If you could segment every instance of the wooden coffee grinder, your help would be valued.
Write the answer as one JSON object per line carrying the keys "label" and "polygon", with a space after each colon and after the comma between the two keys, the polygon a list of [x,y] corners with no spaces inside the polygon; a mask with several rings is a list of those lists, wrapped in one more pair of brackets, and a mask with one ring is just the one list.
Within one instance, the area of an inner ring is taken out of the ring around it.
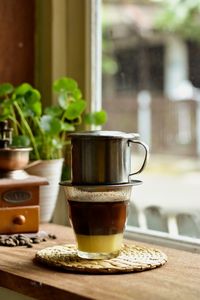
{"label": "wooden coffee grinder", "polygon": [[16,147],[11,147],[12,139],[12,128],[8,128],[8,121],[0,122],[0,234],[25,233],[38,232],[39,228],[39,186],[49,184],[45,178],[36,176],[29,175],[24,169],[27,165],[29,161],[29,154],[32,148]]}

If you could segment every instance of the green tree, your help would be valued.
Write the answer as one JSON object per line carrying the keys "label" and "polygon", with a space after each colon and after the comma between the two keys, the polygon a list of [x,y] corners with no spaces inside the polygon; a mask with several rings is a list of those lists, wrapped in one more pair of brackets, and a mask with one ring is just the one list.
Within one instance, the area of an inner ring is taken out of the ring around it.
{"label": "green tree", "polygon": [[164,0],[161,4],[161,10],[158,17],[156,18],[155,27],[160,30],[171,33],[175,33],[181,36],[186,39],[195,41],[200,42],[200,0]]}

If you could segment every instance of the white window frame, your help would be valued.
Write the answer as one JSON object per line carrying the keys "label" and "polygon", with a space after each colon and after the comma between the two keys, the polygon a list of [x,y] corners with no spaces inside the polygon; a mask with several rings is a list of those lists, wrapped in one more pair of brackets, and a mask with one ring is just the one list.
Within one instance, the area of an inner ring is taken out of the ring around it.
{"label": "white window frame", "polygon": [[189,251],[195,253],[200,253],[200,240],[195,238],[183,236],[178,235],[173,237],[168,234],[169,233],[158,231],[148,229],[148,231],[143,229],[131,226],[127,226],[126,228],[125,237],[133,240],[137,240],[137,241],[160,245],[178,249],[181,250]]}
{"label": "white window frame", "polygon": [[85,26],[86,30],[86,45],[85,49],[86,57],[85,56],[86,62],[85,74],[86,78],[86,85],[85,89],[86,93],[86,98],[90,100],[89,107],[89,111],[94,112],[102,109],[102,104],[102,91],[101,93],[102,87],[101,72],[102,66],[102,41],[101,18],[101,0],[86,0],[86,16],[85,20],[86,22]]}

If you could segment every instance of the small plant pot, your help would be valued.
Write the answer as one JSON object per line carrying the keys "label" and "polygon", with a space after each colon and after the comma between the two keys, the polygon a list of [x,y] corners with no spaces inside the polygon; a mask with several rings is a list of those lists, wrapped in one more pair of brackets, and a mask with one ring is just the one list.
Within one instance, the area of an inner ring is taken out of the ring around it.
{"label": "small plant pot", "polygon": [[55,208],[58,196],[59,190],[59,183],[61,178],[63,162],[65,160],[61,158],[62,159],[44,160],[40,161],[39,163],[26,168],[26,171],[31,175],[39,176],[44,177],[48,180],[49,184],[50,185],[40,187],[40,223],[47,223],[51,221]]}

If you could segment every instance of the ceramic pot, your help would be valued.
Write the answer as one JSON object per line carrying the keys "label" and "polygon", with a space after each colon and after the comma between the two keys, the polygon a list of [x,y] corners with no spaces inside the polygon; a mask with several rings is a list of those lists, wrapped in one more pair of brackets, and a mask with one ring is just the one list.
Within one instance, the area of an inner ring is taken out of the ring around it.
{"label": "ceramic pot", "polygon": [[53,215],[57,200],[59,191],[59,183],[61,178],[63,162],[65,160],[61,158],[62,159],[47,160],[43,160],[39,162],[39,163],[26,168],[26,171],[31,175],[39,176],[44,177],[48,180],[49,184],[50,185],[40,187],[40,223],[45,223],[50,222],[53,216]]}

